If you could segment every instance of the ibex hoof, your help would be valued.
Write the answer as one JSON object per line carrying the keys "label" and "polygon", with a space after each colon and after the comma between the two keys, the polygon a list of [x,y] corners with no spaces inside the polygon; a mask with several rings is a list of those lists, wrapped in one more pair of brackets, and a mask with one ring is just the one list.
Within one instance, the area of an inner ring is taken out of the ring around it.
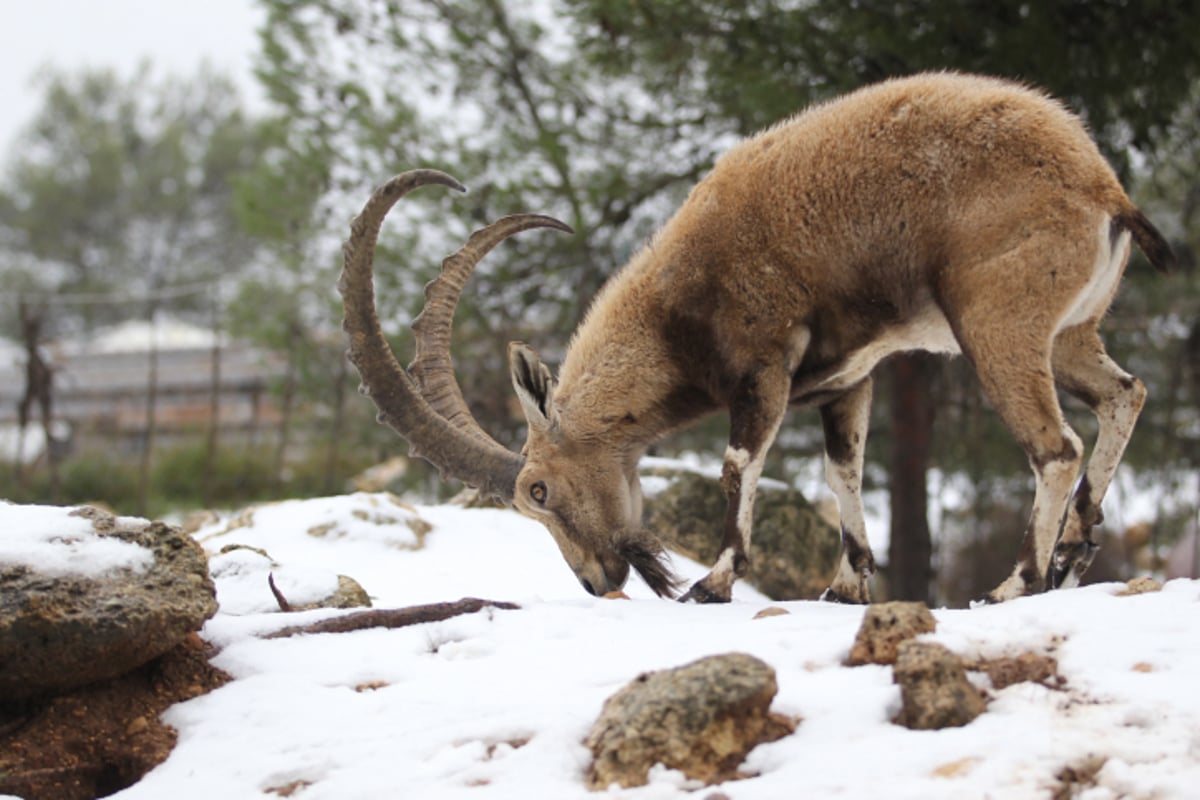
{"label": "ibex hoof", "polygon": [[1047,584],[1050,589],[1071,588],[1078,585],[1081,577],[1093,561],[1099,546],[1090,540],[1070,543],[1060,543],[1056,546],[1047,578]]}
{"label": "ibex hoof", "polygon": [[707,587],[702,580],[694,584],[683,596],[679,598],[679,602],[684,603],[700,603],[704,604],[721,603],[729,603],[731,600],[731,593],[722,594]]}
{"label": "ibex hoof", "polygon": [[823,591],[819,598],[820,602],[826,602],[853,605],[859,604],[860,605],[865,603],[842,594],[834,590],[832,586]]}
{"label": "ibex hoof", "polygon": [[854,605],[869,605],[871,601],[869,582],[874,570],[873,563],[869,569],[858,570],[857,580],[848,581],[839,579],[835,579],[832,585],[823,592],[820,597],[820,601]]}

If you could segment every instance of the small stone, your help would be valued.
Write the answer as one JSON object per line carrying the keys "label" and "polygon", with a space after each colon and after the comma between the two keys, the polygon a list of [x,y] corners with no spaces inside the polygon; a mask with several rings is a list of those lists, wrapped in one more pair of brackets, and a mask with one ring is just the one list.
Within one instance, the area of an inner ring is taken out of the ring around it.
{"label": "small stone", "polygon": [[358,582],[346,575],[337,575],[337,588],[334,593],[313,603],[299,606],[294,609],[298,611],[325,608],[345,609],[350,608],[372,608],[370,597],[365,590]]}
{"label": "small stone", "polygon": [[354,691],[358,693],[373,691],[384,688],[390,685],[389,682],[380,680],[374,680],[358,684],[354,687]]}
{"label": "small stone", "polygon": [[954,778],[961,777],[971,772],[981,759],[974,757],[966,757],[954,761],[943,764],[935,768],[932,773],[933,777],[946,778]]}
{"label": "small stone", "polygon": [[986,704],[979,692],[968,680],[962,660],[942,645],[930,642],[906,641],[901,644],[893,672],[894,680],[901,688],[902,709],[895,722],[913,730],[933,730],[966,725],[986,709]]}
{"label": "small stone", "polygon": [[603,599],[620,599],[629,600],[630,598],[627,594],[620,590],[614,590],[603,595]]}
{"label": "small stone", "polygon": [[760,619],[790,614],[789,610],[776,606],[770,606],[762,609],[755,614],[753,619]]}
{"label": "small stone", "polygon": [[936,621],[925,604],[918,602],[890,602],[868,606],[864,614],[863,619],[846,663],[850,666],[869,664],[890,665],[896,663],[899,648],[901,644],[921,634],[935,632]]}
{"label": "small stone", "polygon": [[125,732],[127,736],[134,736],[148,729],[149,723],[144,716],[140,716],[133,719],[128,725]]}
{"label": "small stone", "polygon": [[1161,591],[1163,587],[1161,583],[1152,577],[1146,576],[1141,576],[1130,580],[1124,589],[1117,593],[1117,596],[1128,596]]}
{"label": "small stone", "polygon": [[1048,686],[1052,683],[1058,683],[1057,662],[1054,658],[1030,653],[1024,653],[1015,657],[992,659],[986,662],[983,666],[994,689],[1000,690],[1020,682],[1033,682]]}

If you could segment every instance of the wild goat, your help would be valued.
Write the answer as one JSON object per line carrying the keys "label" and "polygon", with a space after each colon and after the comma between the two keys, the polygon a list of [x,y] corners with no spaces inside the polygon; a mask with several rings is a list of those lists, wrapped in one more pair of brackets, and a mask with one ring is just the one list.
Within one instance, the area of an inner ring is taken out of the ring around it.
{"label": "wild goat", "polygon": [[[826,599],[867,603],[874,562],[866,534],[860,489],[874,366],[892,353],[914,350],[964,354],[974,366],[986,396],[1027,454],[1037,481],[1032,513],[1013,573],[988,596],[995,601],[1077,582],[1097,548],[1090,533],[1145,398],[1145,387],[1108,358],[1097,331],[1127,263],[1131,237],[1159,270],[1173,259],[1167,243],[1129,199],[1075,115],[1036,91],[995,79],[949,74],[927,74],[879,84],[812,108],[743,142],[723,156],[654,239],[605,285],[572,338],[557,380],[532,349],[517,342],[509,346],[512,379],[530,429],[521,455],[508,451],[483,432],[468,409],[452,370],[449,348],[453,308],[476,262],[499,241],[529,227],[570,228],[548,217],[519,214],[475,233],[427,288],[426,307],[414,323],[417,356],[407,373],[398,365],[379,327],[372,290],[373,252],[382,220],[399,196],[430,182],[464,190],[454,178],[431,169],[403,173],[376,191],[352,226],[341,283],[352,359],[385,421],[442,472],[499,498],[547,527],[585,590],[598,596],[624,586],[631,564],[660,596],[679,585],[665,564],[657,537],[644,529],[637,463],[649,445],[703,415],[727,408],[731,429],[721,482],[727,501],[721,552],[714,567],[682,600],[728,602],[734,580],[746,571],[753,503],[764,460],[788,407],[818,407],[825,432],[826,476],[840,506],[843,553]],[[1100,420],[1097,442],[1076,489],[1084,447],[1061,413],[1055,385],[1085,402]]]}

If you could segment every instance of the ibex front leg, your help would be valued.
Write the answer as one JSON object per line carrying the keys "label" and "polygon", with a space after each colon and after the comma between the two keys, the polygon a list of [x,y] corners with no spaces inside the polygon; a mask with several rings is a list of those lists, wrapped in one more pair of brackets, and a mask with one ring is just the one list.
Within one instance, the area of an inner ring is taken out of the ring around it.
{"label": "ibex front leg", "polygon": [[727,502],[721,551],[710,573],[698,582],[681,598],[681,602],[730,602],[733,582],[747,571],[749,564],[747,552],[750,542],[754,501],[766,454],[774,440],[787,407],[791,375],[784,365],[761,368],[743,379],[730,405],[730,441],[724,459],[721,483]]}
{"label": "ibex front leg", "polygon": [[821,596],[821,600],[865,604],[870,602],[869,581],[875,571],[875,562],[867,537],[862,496],[862,474],[872,395],[872,382],[869,378],[820,409],[824,431],[826,455],[826,482],[837,498],[840,517],[842,552],[837,573],[831,585]]}

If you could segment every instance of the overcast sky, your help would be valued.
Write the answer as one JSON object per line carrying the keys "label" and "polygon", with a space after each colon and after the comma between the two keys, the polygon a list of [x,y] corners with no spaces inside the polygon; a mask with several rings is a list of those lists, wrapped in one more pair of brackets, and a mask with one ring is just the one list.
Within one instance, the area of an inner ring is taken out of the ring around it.
{"label": "overcast sky", "polygon": [[7,160],[16,132],[31,120],[39,104],[40,94],[32,84],[34,75],[46,64],[65,69],[109,66],[128,76],[144,57],[155,65],[156,74],[190,74],[205,60],[242,83],[251,103],[257,99],[251,69],[258,45],[256,31],[265,16],[254,0],[0,0],[0,159]]}

